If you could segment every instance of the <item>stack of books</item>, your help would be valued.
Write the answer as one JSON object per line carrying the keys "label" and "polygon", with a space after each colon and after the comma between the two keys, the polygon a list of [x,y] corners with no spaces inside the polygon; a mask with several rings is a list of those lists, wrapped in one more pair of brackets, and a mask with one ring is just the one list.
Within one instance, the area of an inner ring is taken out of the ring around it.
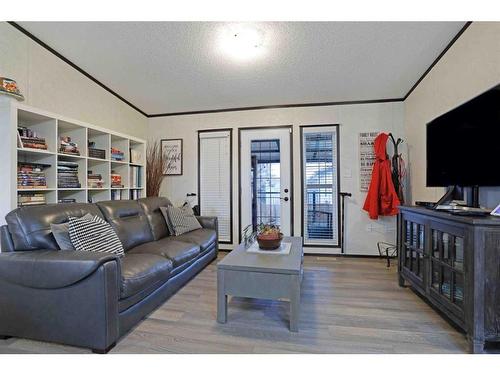
{"label": "stack of books", "polygon": [[46,201],[45,194],[41,193],[22,193],[18,194],[18,207],[40,205],[46,204]]}
{"label": "stack of books", "polygon": [[74,198],[60,198],[59,200],[58,198],[58,203],[76,203],[76,199]]}
{"label": "stack of books", "polygon": [[105,150],[95,148],[95,142],[89,142],[88,145],[88,156],[94,158],[105,159]]}
{"label": "stack of books", "polygon": [[45,164],[27,163],[18,163],[17,174],[17,183],[18,189],[43,189],[47,188],[47,185],[45,173],[43,169],[50,166]]}
{"label": "stack of books", "polygon": [[124,153],[118,149],[113,147],[111,149],[111,160],[118,161],[123,161],[124,157]]}
{"label": "stack of books", "polygon": [[130,199],[135,200],[139,199],[140,197],[140,190],[131,190],[130,193]]}
{"label": "stack of books", "polygon": [[114,188],[123,188],[122,179],[121,175],[116,173],[113,171],[111,171],[111,187]]}
{"label": "stack of books", "polygon": [[78,178],[78,163],[74,162],[63,161],[59,161],[58,164],[57,172],[58,188],[81,188],[81,184]]}
{"label": "stack of books", "polygon": [[136,187],[140,187],[142,186],[141,175],[141,167],[135,166],[131,166],[130,173],[130,186],[135,188]]}
{"label": "stack of books", "polygon": [[88,174],[87,180],[88,184],[88,188],[103,188],[104,186],[104,181],[101,174],[96,174],[92,173],[89,169]]}
{"label": "stack of books", "polygon": [[60,136],[60,143],[59,152],[64,154],[75,155],[79,156],[80,152],[76,143],[72,142],[71,137],[66,137],[62,136],[61,138]]}
{"label": "stack of books", "polygon": [[31,148],[36,149],[47,150],[47,144],[45,138],[38,137],[36,133],[30,129],[26,127],[18,127],[18,132],[20,141],[23,148]]}

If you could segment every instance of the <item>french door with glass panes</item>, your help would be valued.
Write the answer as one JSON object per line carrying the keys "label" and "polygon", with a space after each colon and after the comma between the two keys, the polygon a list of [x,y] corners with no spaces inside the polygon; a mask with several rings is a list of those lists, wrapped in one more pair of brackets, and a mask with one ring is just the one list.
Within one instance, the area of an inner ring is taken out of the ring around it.
{"label": "french door with glass panes", "polygon": [[284,235],[288,236],[292,234],[291,216],[292,212],[291,149],[291,127],[275,127],[277,128],[240,129],[240,234],[249,225],[255,228],[261,224],[271,224],[278,225]]}

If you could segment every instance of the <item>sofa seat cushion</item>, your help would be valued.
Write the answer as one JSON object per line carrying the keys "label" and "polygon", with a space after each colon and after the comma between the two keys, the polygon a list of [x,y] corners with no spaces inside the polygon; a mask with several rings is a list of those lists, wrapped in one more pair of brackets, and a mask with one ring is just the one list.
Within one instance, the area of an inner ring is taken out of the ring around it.
{"label": "sofa seat cushion", "polygon": [[167,258],[171,260],[173,264],[173,269],[197,257],[200,252],[200,247],[194,243],[190,242],[185,242],[179,241],[170,237],[166,237],[158,241],[149,242],[138,246],[129,251],[130,254],[153,254]]}
{"label": "sofa seat cushion", "polygon": [[194,243],[201,247],[202,251],[206,250],[210,246],[215,243],[217,236],[215,230],[203,228],[202,229],[198,229],[175,237],[176,240],[181,241],[187,242]]}
{"label": "sofa seat cushion", "polygon": [[120,297],[123,299],[134,295],[161,281],[166,282],[169,278],[172,267],[172,262],[164,257],[153,254],[135,254],[127,253],[121,260],[121,289]]}

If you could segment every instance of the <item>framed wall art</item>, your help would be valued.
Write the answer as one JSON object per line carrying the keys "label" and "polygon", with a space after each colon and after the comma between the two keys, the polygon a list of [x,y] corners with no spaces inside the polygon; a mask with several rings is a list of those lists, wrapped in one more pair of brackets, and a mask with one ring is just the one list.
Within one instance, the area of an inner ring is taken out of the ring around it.
{"label": "framed wall art", "polygon": [[162,155],[163,155],[168,159],[165,166],[164,175],[171,176],[179,176],[183,174],[183,139],[162,139],[161,142]]}

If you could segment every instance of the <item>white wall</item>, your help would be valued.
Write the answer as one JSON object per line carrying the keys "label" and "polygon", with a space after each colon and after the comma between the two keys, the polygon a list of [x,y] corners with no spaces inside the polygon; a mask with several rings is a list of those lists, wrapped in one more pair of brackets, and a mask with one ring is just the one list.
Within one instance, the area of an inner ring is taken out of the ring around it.
{"label": "white wall", "polygon": [[286,125],[293,125],[294,206],[294,234],[301,235],[301,213],[300,138],[299,125],[340,124],[340,146],[341,190],[353,193],[352,198],[346,200],[346,252],[353,254],[377,254],[376,241],[395,242],[395,217],[385,218],[373,222],[362,209],[366,193],[359,192],[358,165],[358,136],[360,132],[373,130],[391,132],[403,138],[403,103],[371,104],[294,108],[260,110],[152,118],[149,122],[149,140],[159,140],[163,138],[182,138],[184,142],[184,175],[167,177],[162,187],[162,194],[170,198],[174,204],[180,204],[184,201],[186,193],[197,192],[197,129],[233,128],[233,234],[236,242],[238,234],[238,128],[243,127]]}
{"label": "white wall", "polygon": [[25,98],[25,104],[109,129],[141,138],[146,138],[147,124],[147,118],[114,96],[26,36],[12,26],[5,22],[0,22],[0,75],[16,80]]}
{"label": "white wall", "polygon": [[[413,201],[418,200],[436,201],[442,196],[444,188],[426,188],[426,151],[425,147],[426,131],[426,125],[429,121],[479,94],[500,83],[500,22],[473,22],[405,101],[405,131],[409,146],[409,156],[411,175],[411,196]],[[500,203],[500,188],[481,188],[480,200],[482,205],[493,207]],[[498,166],[492,164],[491,169],[492,173],[498,170]]]}

